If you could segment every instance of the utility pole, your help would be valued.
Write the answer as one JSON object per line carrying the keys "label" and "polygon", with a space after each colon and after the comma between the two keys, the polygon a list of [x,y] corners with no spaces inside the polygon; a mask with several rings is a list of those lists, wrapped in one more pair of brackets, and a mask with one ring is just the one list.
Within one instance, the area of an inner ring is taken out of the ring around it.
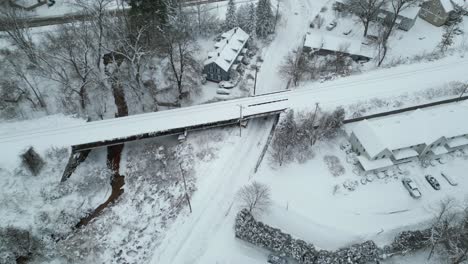
{"label": "utility pole", "polygon": [[317,113],[319,108],[319,104],[317,101],[315,108],[314,114],[312,122],[312,124],[314,128],[314,134],[313,138],[312,145],[314,145],[317,139],[317,134],[318,132],[316,128],[315,130],[315,123],[317,115]]}
{"label": "utility pole", "polygon": [[468,84],[464,84],[465,88],[464,86],[464,89],[460,95],[458,99],[458,101],[460,101],[462,97],[465,93],[468,88]]}
{"label": "utility pole", "polygon": [[257,81],[258,69],[258,65],[256,65],[255,69],[255,73],[254,88],[253,95],[256,96],[256,89]]}
{"label": "utility pole", "polygon": [[190,213],[192,213],[192,209],[190,199],[188,194],[187,189],[186,181],[184,171],[180,162],[179,165],[183,179],[185,192],[185,197],[188,203],[190,211]]}
{"label": "utility pole", "polygon": [[242,126],[243,114],[242,109],[243,111],[243,106],[239,104],[238,106],[240,107],[240,111],[239,126],[239,133],[240,131],[239,135],[241,138],[242,134]]}
{"label": "utility pole", "polygon": [[276,26],[278,21],[279,13],[279,7],[280,1],[278,0],[277,3],[276,11],[275,22],[273,31],[277,30],[276,29]]}

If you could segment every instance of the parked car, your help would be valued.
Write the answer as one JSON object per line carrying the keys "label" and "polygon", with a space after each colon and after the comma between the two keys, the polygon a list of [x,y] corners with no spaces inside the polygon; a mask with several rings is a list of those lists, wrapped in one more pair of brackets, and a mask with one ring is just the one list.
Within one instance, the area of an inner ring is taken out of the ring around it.
{"label": "parked car", "polygon": [[343,35],[349,35],[352,31],[352,29],[348,29],[350,30],[343,32]]}
{"label": "parked car", "polygon": [[218,88],[216,91],[217,94],[222,95],[229,95],[231,91],[223,88]]}
{"label": "parked car", "polygon": [[449,174],[442,172],[441,171],[441,175],[446,179],[449,184],[453,186],[457,186],[458,184]]}
{"label": "parked car", "polygon": [[228,81],[222,81],[219,83],[219,87],[221,88],[230,89],[234,87],[236,85]]}
{"label": "parked car", "polygon": [[335,21],[333,21],[327,25],[326,28],[328,31],[332,31],[337,25],[337,22]]}
{"label": "parked car", "polygon": [[403,180],[402,178],[402,182],[404,186],[408,191],[413,198],[419,198],[421,197],[421,193],[416,185],[412,180],[408,178],[404,178]]}
{"label": "parked car", "polygon": [[268,261],[266,262],[273,264],[288,264],[288,262],[284,257],[274,254],[270,254],[268,257]]}
{"label": "parked car", "polygon": [[431,175],[425,175],[425,177],[429,184],[436,190],[440,190],[440,185],[436,178]]}

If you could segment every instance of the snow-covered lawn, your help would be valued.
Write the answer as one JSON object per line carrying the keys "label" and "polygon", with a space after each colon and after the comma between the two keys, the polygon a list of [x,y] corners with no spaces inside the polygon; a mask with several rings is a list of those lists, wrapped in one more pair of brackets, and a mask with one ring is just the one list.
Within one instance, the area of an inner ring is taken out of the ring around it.
{"label": "snow-covered lawn", "polygon": [[110,194],[109,178],[111,173],[106,169],[105,152],[93,152],[66,183],[59,183],[69,155],[67,149],[52,149],[42,152],[45,165],[40,173],[34,176],[21,164],[13,168],[0,168],[0,228],[5,228],[9,226],[29,230],[35,235],[48,235],[53,234],[57,237],[67,235],[82,217],[102,203]]}

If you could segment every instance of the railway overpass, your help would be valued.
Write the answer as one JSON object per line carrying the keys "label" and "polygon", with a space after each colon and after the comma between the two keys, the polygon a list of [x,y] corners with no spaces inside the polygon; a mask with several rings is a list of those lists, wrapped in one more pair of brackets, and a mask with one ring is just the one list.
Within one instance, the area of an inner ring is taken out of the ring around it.
{"label": "railway overpass", "polygon": [[0,135],[0,149],[9,151],[9,155],[17,155],[19,151],[30,146],[44,148],[40,146],[71,147],[73,152],[77,152],[114,145],[136,140],[166,135],[174,135],[192,131],[237,124],[250,119],[279,114],[288,108],[288,100],[283,91],[270,94],[181,108],[170,110],[91,122],[79,124],[67,125],[18,132],[4,135]]}

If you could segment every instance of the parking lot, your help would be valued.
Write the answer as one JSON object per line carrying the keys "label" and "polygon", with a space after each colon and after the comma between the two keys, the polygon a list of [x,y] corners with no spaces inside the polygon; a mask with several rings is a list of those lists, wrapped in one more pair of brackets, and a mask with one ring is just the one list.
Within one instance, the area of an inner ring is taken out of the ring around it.
{"label": "parking lot", "polygon": [[[351,240],[364,237],[374,239],[379,243],[384,244],[392,240],[395,234],[405,228],[419,228],[434,216],[441,200],[452,197],[461,203],[465,201],[468,179],[464,175],[468,168],[468,155],[461,152],[446,155],[442,163],[434,162],[425,168],[418,162],[402,164],[387,172],[365,176],[356,171],[351,161],[347,160],[347,155],[340,145],[344,138],[337,142],[321,143],[317,146],[315,158],[305,163],[276,169],[262,166],[255,178],[271,186],[273,205],[269,214],[263,217],[262,221],[326,249],[335,249],[345,245]],[[344,169],[344,174],[337,176],[332,175],[323,158],[331,155],[337,157]],[[402,183],[403,178],[410,178],[422,193],[418,200],[412,197]],[[440,184],[440,190],[436,190],[424,179],[427,174],[434,176]],[[447,173],[458,182],[458,186],[452,186],[439,173]],[[328,234],[334,238],[329,240],[325,239]]]}

